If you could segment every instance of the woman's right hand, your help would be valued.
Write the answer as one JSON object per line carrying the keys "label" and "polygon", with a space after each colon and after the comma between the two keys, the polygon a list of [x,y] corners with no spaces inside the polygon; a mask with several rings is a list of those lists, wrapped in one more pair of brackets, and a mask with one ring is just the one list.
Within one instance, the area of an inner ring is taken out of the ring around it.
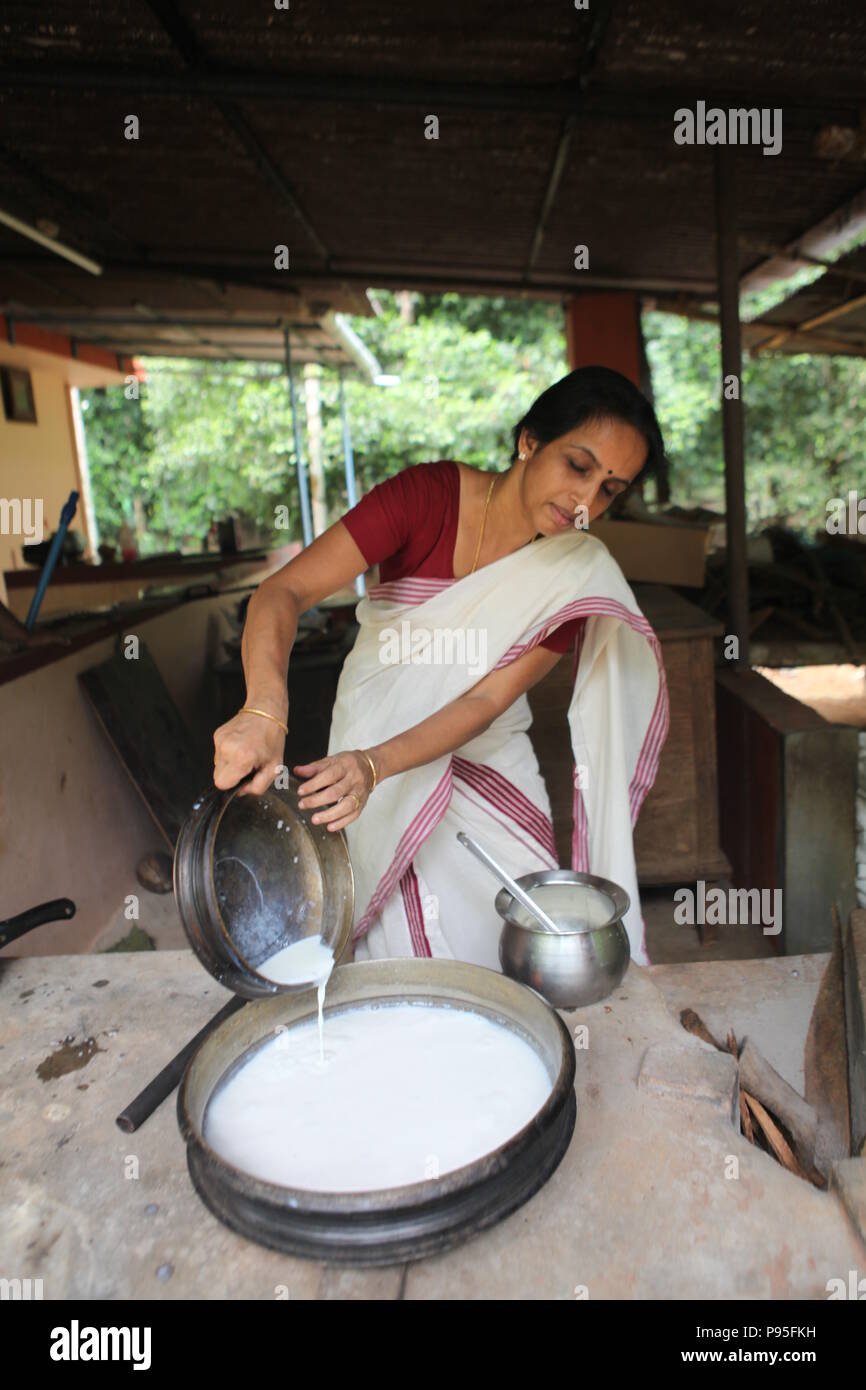
{"label": "woman's right hand", "polygon": [[250,793],[263,794],[284,766],[285,731],[273,720],[251,713],[239,713],[215,731],[214,784],[219,789],[231,789],[254,770],[256,774],[243,788],[239,795]]}

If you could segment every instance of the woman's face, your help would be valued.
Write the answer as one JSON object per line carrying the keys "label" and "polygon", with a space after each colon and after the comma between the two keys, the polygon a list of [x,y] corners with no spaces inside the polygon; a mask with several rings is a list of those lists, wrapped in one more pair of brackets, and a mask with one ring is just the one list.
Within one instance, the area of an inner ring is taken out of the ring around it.
{"label": "woman's face", "polygon": [[533,520],[537,532],[548,535],[591,521],[606,509],[615,496],[624,491],[637,475],[645,462],[648,450],[644,436],[632,425],[616,420],[601,420],[583,424],[543,446],[539,446],[529,431],[522,431],[519,448],[530,455],[523,481],[523,501]]}

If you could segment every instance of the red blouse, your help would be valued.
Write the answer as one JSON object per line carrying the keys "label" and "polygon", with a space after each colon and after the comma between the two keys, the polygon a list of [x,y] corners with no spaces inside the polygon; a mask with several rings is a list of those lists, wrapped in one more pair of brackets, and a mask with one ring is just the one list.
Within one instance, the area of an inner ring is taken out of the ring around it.
{"label": "red blouse", "polygon": [[[372,488],[342,519],[368,564],[379,564],[380,583],[411,576],[453,580],[453,556],[458,526],[460,472],[458,464],[450,459],[411,466]],[[571,647],[577,631],[585,619],[576,619],[559,626],[539,645],[562,654]]]}

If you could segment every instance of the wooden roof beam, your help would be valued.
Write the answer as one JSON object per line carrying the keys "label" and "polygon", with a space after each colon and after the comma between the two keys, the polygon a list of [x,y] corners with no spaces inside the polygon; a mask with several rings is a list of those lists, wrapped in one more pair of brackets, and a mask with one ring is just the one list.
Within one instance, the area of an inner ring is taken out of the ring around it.
{"label": "wooden roof beam", "polygon": [[[866,356],[866,338],[835,338],[820,334],[810,333],[809,338],[801,344],[796,342],[796,330],[792,328],[787,342],[793,342],[804,353],[811,351],[829,355],[838,354]],[[708,307],[703,307],[690,300],[653,296],[646,299],[643,307],[647,310],[673,314],[697,321],[718,324],[718,314]],[[742,327],[750,354],[757,354],[765,350],[770,335],[778,330],[778,326],[758,318],[744,322]],[[754,328],[765,327],[768,331],[768,339],[756,343],[747,341],[753,337]]]}
{"label": "wooden roof beam", "polygon": [[802,333],[808,333],[815,328],[837,319],[866,306],[866,293],[843,302],[794,326],[779,330],[769,339],[761,343],[756,350],[761,351],[771,350],[778,347],[791,336]]}
{"label": "wooden roof beam", "polygon": [[863,188],[815,225],[790,241],[782,252],[758,263],[740,278],[740,294],[755,290],[760,290],[796,275],[802,267],[802,255],[822,257],[852,238],[866,226],[866,188]]}
{"label": "wooden roof beam", "polygon": [[[713,297],[717,289],[713,280],[684,276],[618,276],[584,272],[555,276],[535,273],[529,277],[513,271],[487,271],[481,274],[476,267],[462,268],[458,265],[411,263],[383,265],[359,262],[348,266],[332,260],[330,269],[297,266],[294,292],[299,295],[305,282],[329,284],[361,285],[365,287],[428,288],[433,292],[456,290],[489,294],[512,293],[538,296],[569,294],[583,288],[629,289],[644,293],[678,291]],[[166,261],[151,258],[145,263],[107,261],[104,277],[130,275],[143,280],[150,274],[161,277],[171,275],[184,279],[202,278],[279,293],[283,287],[263,271],[248,264],[194,263]],[[12,270],[29,265],[45,269],[44,258],[0,254],[0,280],[5,265]]]}
{"label": "wooden roof beam", "polygon": [[113,65],[104,67],[74,63],[59,65],[40,62],[0,68],[0,86],[16,90],[112,90],[135,94],[206,98],[269,103],[323,102],[341,105],[393,105],[436,109],[455,108],[571,114],[607,120],[672,120],[676,108],[695,104],[699,100],[721,108],[784,107],[786,127],[811,124],[817,118],[859,121],[863,90],[815,92],[810,86],[784,91],[749,86],[748,90],[696,85],[659,86],[645,91],[630,86],[595,88],[583,94],[573,80],[545,83],[442,81],[411,77],[335,75],[197,67],[178,72]]}
{"label": "wooden roof beam", "polygon": [[854,282],[866,284],[866,271],[857,270],[846,265],[844,257],[837,261],[832,261],[813,255],[808,254],[798,249],[794,250],[760,240],[741,238],[741,244],[749,249],[775,259],[781,257],[802,263],[802,265],[818,268],[833,273],[836,277]]}

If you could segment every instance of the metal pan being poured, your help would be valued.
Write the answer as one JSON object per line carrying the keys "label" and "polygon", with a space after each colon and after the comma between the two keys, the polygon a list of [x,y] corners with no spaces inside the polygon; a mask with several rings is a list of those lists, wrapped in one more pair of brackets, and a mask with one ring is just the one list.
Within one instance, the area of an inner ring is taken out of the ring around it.
{"label": "metal pan being poured", "polygon": [[180,916],[191,945],[206,969],[227,987],[249,1000],[282,990],[305,990],[324,983],[348,944],[354,909],[354,881],[345,837],[311,821],[311,812],[299,809],[296,779],[290,777],[286,788],[271,788],[261,796],[211,790],[198,802],[182,828],[175,853],[174,886]]}

